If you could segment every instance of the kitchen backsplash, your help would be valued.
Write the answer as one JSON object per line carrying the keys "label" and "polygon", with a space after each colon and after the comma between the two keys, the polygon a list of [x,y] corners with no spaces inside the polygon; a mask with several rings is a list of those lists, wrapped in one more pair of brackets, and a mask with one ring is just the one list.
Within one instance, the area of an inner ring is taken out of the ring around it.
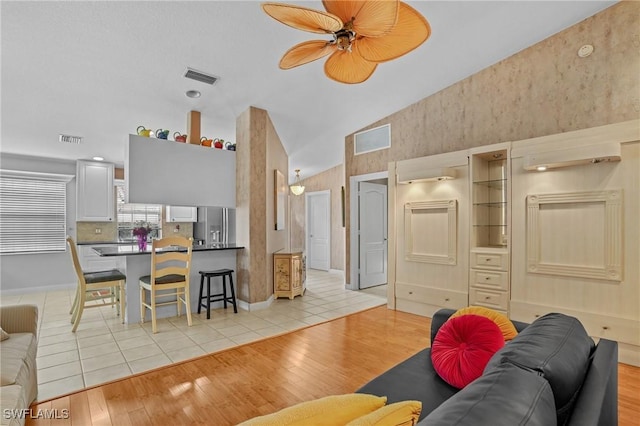
{"label": "kitchen backsplash", "polygon": [[[76,229],[77,227],[76,238],[77,242],[94,242],[117,241],[117,223],[105,222],[76,222]],[[97,234],[97,230],[99,230]]]}
{"label": "kitchen backsplash", "polygon": [[183,236],[188,238],[193,236],[193,223],[189,222],[168,222],[162,221],[162,237],[177,236]]}
{"label": "kitchen backsplash", "polygon": [[[117,242],[117,224],[106,222],[76,222],[77,231],[76,234],[76,239],[78,243],[95,242]],[[193,223],[188,222],[184,223],[178,223],[174,222],[170,223],[163,222],[162,227],[162,236],[180,235],[188,238],[193,236]],[[173,232],[177,227],[177,232]],[[98,228],[99,233],[95,233]]]}

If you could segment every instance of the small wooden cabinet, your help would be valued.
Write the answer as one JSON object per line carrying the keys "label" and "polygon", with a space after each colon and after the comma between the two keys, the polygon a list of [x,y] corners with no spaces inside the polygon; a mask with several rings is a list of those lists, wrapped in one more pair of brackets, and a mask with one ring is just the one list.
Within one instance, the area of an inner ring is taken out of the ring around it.
{"label": "small wooden cabinet", "polygon": [[114,200],[115,196],[114,179],[114,164],[100,162],[79,160],[77,163],[76,176],[76,194],[77,202],[76,221],[103,222],[115,222],[115,213]]}
{"label": "small wooden cabinet", "polygon": [[274,253],[274,298],[285,297],[292,299],[298,295],[303,295],[305,288],[306,272],[305,257],[302,251],[293,251],[289,252],[280,252]]}

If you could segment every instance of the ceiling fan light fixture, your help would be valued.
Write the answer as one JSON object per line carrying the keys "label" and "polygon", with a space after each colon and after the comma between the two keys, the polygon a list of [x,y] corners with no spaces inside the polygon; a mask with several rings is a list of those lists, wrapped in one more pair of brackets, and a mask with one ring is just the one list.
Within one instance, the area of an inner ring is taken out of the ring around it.
{"label": "ceiling fan light fixture", "polygon": [[296,195],[300,195],[304,193],[305,187],[301,184],[299,175],[300,169],[295,169],[296,175],[295,179],[294,184],[290,185],[290,189],[293,194]]}
{"label": "ceiling fan light fixture", "polygon": [[329,56],[324,67],[325,75],[335,81],[348,84],[356,84],[366,81],[374,72],[378,63],[389,61],[404,55],[415,49],[428,39],[431,34],[430,24],[419,12],[399,0],[377,1],[347,0],[323,0],[326,11],[318,11],[304,7],[279,3],[263,3],[262,8],[266,14],[284,24],[297,29],[314,33],[332,35],[332,40],[314,40],[298,44],[287,51],[280,61],[280,69],[289,69]]}

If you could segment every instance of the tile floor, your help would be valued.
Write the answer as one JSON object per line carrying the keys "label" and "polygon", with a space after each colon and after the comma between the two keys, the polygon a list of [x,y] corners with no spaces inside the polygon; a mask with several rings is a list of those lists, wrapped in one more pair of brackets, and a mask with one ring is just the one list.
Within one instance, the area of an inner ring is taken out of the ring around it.
{"label": "tile floor", "polygon": [[87,308],[76,333],[72,333],[69,311],[74,295],[74,290],[33,293],[3,297],[2,304],[32,303],[39,305],[38,381],[40,401],[126,376],[249,342],[315,324],[386,303],[386,297],[381,295],[384,286],[360,292],[345,290],[342,275],[311,270],[307,273],[307,289],[303,297],[293,299],[278,299],[267,309],[248,312],[241,309],[235,315],[232,308],[213,310],[208,321],[205,312],[193,315],[193,325],[188,328],[185,316],[158,320],[158,334],[151,333],[151,323],[122,324],[113,307]]}

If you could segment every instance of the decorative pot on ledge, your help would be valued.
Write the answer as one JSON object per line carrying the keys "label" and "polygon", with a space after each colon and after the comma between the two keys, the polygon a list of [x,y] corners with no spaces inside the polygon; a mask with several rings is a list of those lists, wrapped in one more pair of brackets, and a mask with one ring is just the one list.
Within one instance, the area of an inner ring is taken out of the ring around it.
{"label": "decorative pot on ledge", "polygon": [[147,246],[147,242],[146,235],[138,235],[136,236],[138,245],[139,251],[146,251]]}

